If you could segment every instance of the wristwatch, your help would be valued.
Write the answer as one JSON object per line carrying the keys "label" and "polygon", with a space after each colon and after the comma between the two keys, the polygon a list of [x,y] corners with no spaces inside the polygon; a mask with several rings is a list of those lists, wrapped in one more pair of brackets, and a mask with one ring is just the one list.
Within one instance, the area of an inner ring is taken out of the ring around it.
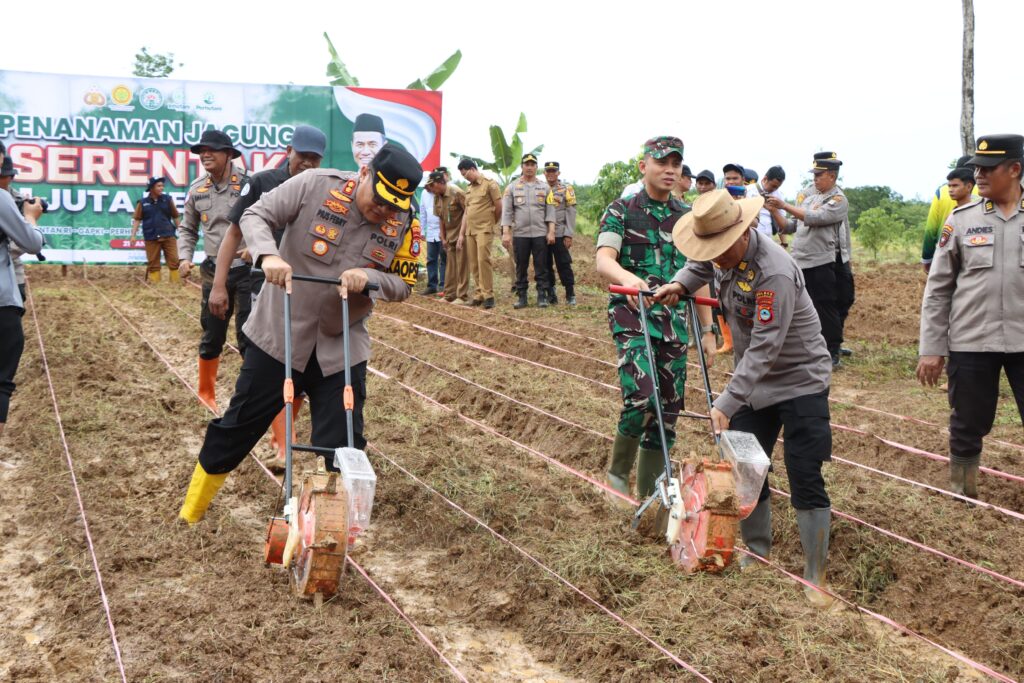
{"label": "wristwatch", "polygon": [[701,326],[701,330],[702,334],[705,334],[713,332],[713,324],[709,324],[707,325],[703,325]]}

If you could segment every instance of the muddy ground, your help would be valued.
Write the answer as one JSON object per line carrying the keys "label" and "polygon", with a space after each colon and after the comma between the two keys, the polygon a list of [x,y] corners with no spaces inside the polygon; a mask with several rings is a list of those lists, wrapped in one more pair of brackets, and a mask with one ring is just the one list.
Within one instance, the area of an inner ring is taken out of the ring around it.
{"label": "muddy ground", "polygon": [[[798,585],[774,569],[688,577],[673,568],[662,547],[628,531],[628,513],[591,485],[538,458],[532,448],[601,480],[617,413],[616,377],[601,295],[580,243],[574,248],[581,280],[580,307],[511,311],[507,280],[498,280],[499,306],[492,312],[453,307],[424,296],[381,307],[369,326],[375,340],[366,417],[371,459],[379,476],[373,528],[354,558],[470,681],[694,681],[691,674],[394,466],[395,462],[714,681],[976,680],[982,677],[953,658],[852,611],[817,612],[807,606]],[[261,563],[266,520],[275,508],[279,487],[251,458],[229,477],[204,522],[190,529],[174,521],[210,414],[195,398],[198,291],[194,287],[146,286],[135,269],[71,268],[67,279],[55,268],[34,268],[29,279],[53,383],[128,681],[454,681],[454,676],[361,576],[349,571],[342,593],[319,609],[291,597],[286,577]],[[55,417],[32,315],[28,313],[19,387],[0,449],[2,571],[0,678],[15,681],[119,681],[113,647]],[[946,455],[943,392],[921,389],[912,378],[922,277],[914,266],[859,271],[858,294],[846,335],[856,354],[833,379],[833,422],[865,432],[836,431],[834,455],[939,487],[945,482],[945,465],[880,443],[873,435]],[[1013,679],[1024,677],[1024,590],[919,550],[844,518],[833,525],[831,580],[837,592]],[[835,461],[825,472],[835,509],[1018,580],[1024,580],[1021,521]],[[798,574],[802,563],[795,523],[786,499],[774,497],[774,561]],[[1024,484],[983,475],[981,499],[1024,513]],[[984,465],[1024,476],[1023,450],[990,440]],[[992,437],[1023,444],[1019,418],[1007,393]],[[681,421],[677,454],[708,449],[703,422]],[[219,403],[225,407],[241,360],[228,349],[220,369]],[[697,370],[691,369],[686,406],[704,411]],[[731,361],[718,359],[712,387],[723,387]],[[784,467],[777,457],[773,485],[788,491]],[[853,404],[934,422],[934,426],[865,410]],[[496,356],[451,338],[502,352]],[[308,439],[307,410],[298,433]],[[271,453],[266,439],[253,455]]]}

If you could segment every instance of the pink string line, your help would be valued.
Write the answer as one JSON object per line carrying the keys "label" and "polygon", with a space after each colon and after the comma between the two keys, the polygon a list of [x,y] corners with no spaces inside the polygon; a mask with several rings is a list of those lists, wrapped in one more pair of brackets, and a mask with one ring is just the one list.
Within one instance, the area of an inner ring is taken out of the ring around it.
{"label": "pink string line", "polygon": [[[373,342],[413,360],[420,364],[518,405],[571,427],[599,437],[609,442],[613,441],[612,437],[567,419],[524,401],[519,400],[438,366],[371,336]],[[905,483],[964,501],[1024,521],[1024,514],[975,499],[924,483],[909,479],[853,461],[845,459],[833,454],[833,460],[869,471]]]}
{"label": "pink string line", "polygon": [[350,555],[346,555],[346,560],[379,594],[412,629],[417,635],[449,668],[458,680],[468,683],[467,679],[424,633],[402,610],[386,592],[378,586],[369,575]]}
{"label": "pink string line", "polygon": [[518,361],[551,371],[570,376],[613,390],[617,393],[620,392],[620,388],[582,375],[510,354],[507,354],[459,337],[435,330],[398,318],[378,313],[379,317],[406,325],[427,333],[453,342],[461,345],[508,359]]}
{"label": "pink string line", "polygon": [[[170,372],[182,382],[196,398],[200,399],[197,390],[178,372],[141,331],[136,328],[120,311],[98,286],[89,280],[84,280],[95,289],[110,307],[132,331],[136,333],[150,349],[157,358],[167,367]],[[273,478],[273,475],[253,452],[249,454],[260,468]],[[220,412],[209,406],[204,402],[200,400],[200,404],[206,408],[216,417],[221,417]],[[283,488],[283,482],[278,484]]]}
{"label": "pink string line", "polygon": [[445,496],[385,454],[373,444],[368,447],[396,468],[439,498],[450,507],[463,514],[500,541],[504,543],[571,590],[599,609],[615,621],[646,641],[674,663],[690,672],[701,680],[710,683],[710,679],[688,663],[671,652],[631,623],[611,610],[547,566],[527,551]]}
{"label": "pink string line", "polygon": [[370,372],[385,379],[393,381],[406,390],[422,399],[430,404],[454,415],[468,424],[472,425],[485,432],[504,440],[525,451],[579,478],[584,480],[608,494],[621,499],[633,505],[639,505],[638,501],[627,495],[621,493],[607,485],[564,463],[533,448],[523,444],[505,435],[486,424],[464,415],[455,409],[443,404],[399,380],[373,368],[368,366]]}
{"label": "pink string line", "polygon": [[767,559],[736,546],[735,550],[768,566],[780,572],[800,584],[832,598],[893,628],[898,631],[921,641],[941,651],[958,661],[997,680],[1007,683],[1018,683],[1013,679],[1009,678],[978,662],[943,646],[899,623],[883,615],[863,607],[823,587],[818,586],[788,571]]}
{"label": "pink string line", "polygon": [[[986,574],[996,579],[1010,584],[1020,588],[1024,588],[1024,582],[980,566],[963,559],[953,556],[911,539],[867,522],[851,515],[831,508],[832,514],[864,526],[882,534],[937,556],[943,559],[952,561],[970,569]],[[771,491],[787,498],[791,498],[790,494],[774,487],[770,487]]]}
{"label": "pink string line", "polygon": [[[397,605],[366,573],[354,560],[347,556],[346,558],[400,616],[404,620],[410,625],[417,634],[442,660],[453,672],[459,680],[466,681],[466,679],[423,633],[413,621],[401,611]],[[156,349],[142,333],[133,326],[113,305],[111,301],[93,283],[89,282],[101,295],[111,307],[133,331],[135,331],[166,366],[198,399],[199,397],[196,391]],[[250,454],[264,472],[277,487],[283,487],[283,482],[279,481],[273,474],[254,454]],[[200,401],[209,410],[217,417],[219,413]],[[195,317],[179,307],[175,306],[179,311],[191,317]],[[231,347],[237,352],[237,348]]]}
{"label": "pink string line", "polygon": [[[528,359],[498,351],[472,341],[446,333],[435,330],[398,318],[383,314],[377,314],[386,319],[408,325],[420,330],[483,352],[489,353],[507,359],[526,363],[531,365],[577,378],[608,388],[619,391],[619,388],[582,375],[536,362]],[[874,437],[893,447],[906,452],[930,458],[934,460],[948,461],[948,457],[926,451],[904,444],[873,435],[859,429],[835,423],[829,423],[835,429],[868,437]],[[980,467],[981,471],[993,476],[1017,482],[1024,483],[1024,477],[985,467]],[[690,388],[702,393],[707,393],[701,386],[690,386]],[[476,324],[463,319],[457,318],[465,323]],[[720,395],[712,390],[712,397]],[[687,365],[696,367],[691,363]]]}
{"label": "pink string line", "polygon": [[[185,315],[199,321],[200,317],[193,313],[187,311],[163,293],[154,285],[143,278],[137,277],[140,281],[148,287],[161,298],[173,307]],[[224,343],[232,350],[241,356],[240,350],[234,345],[227,341]]]}
{"label": "pink string line", "polygon": [[42,335],[34,304],[34,298],[29,290],[29,301],[40,350],[42,363],[47,380],[61,441],[76,497],[85,536],[94,569],[101,599],[114,651],[116,663],[123,683],[127,683],[127,680],[120,647],[112,617],[109,601],[105,590],[99,565],[74,467],[62,422],[52,377],[49,368]]}
{"label": "pink string line", "polygon": [[583,354],[552,344],[533,338],[525,336],[520,334],[516,334],[454,316],[404,301],[400,304],[407,306],[439,316],[447,318],[478,327],[501,335],[514,337],[526,341],[539,344],[543,346],[563,353],[608,366],[613,368],[617,368],[617,364],[589,355]]}
{"label": "pink string line", "polygon": [[[830,402],[851,407],[863,411],[875,413],[900,420],[913,422],[923,425],[944,429],[942,425],[919,418],[899,414],[830,397]],[[500,317],[535,326],[540,328],[589,340],[600,343],[613,345],[615,343],[605,339],[595,338],[562,328],[546,325],[522,318],[488,311],[477,311],[482,314]],[[1024,451],[1024,445],[1014,443],[1000,439],[987,437],[986,440],[1008,447]],[[691,367],[698,368],[695,363],[687,363]],[[727,371],[726,375],[733,375]],[[469,321],[462,318],[458,320]]]}

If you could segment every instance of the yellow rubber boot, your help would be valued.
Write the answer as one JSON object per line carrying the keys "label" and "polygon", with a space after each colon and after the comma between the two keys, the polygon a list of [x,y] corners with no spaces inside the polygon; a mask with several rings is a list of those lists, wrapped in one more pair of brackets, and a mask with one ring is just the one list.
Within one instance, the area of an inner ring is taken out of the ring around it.
{"label": "yellow rubber boot", "polygon": [[180,275],[178,269],[169,269],[169,282],[173,284],[180,283]]}
{"label": "yellow rubber boot", "polygon": [[733,341],[730,327],[725,320],[724,316],[719,316],[719,325],[723,340],[723,344],[717,351],[718,354],[731,353],[733,349]]}
{"label": "yellow rubber boot", "polygon": [[220,358],[207,359],[199,358],[199,384],[197,392],[201,401],[213,410],[217,411],[216,397],[215,399],[217,374]]}
{"label": "yellow rubber boot", "polygon": [[147,273],[147,277],[150,283],[156,284],[161,282],[161,275],[159,271],[151,271]]}
{"label": "yellow rubber boot", "polygon": [[197,461],[186,495],[185,500],[179,514],[179,518],[185,521],[191,526],[203,519],[210,503],[223,484],[227,477],[227,473],[221,474],[208,474],[202,467]]}

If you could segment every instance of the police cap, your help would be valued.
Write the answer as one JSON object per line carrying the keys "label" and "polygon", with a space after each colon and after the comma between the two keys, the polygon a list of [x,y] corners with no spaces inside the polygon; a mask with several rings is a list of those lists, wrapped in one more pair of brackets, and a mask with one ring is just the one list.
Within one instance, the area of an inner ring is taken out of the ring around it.
{"label": "police cap", "polygon": [[1021,160],[1024,156],[1024,136],[1013,134],[1001,134],[978,137],[977,143],[974,155],[967,163],[972,166],[993,167],[1005,161],[1012,160]]}
{"label": "police cap", "polygon": [[381,199],[403,211],[407,211],[410,206],[410,201],[422,178],[423,172],[420,164],[411,154],[395,144],[386,143],[372,159],[369,167],[375,193]]}
{"label": "police cap", "polygon": [[556,171],[560,170],[560,166],[559,162],[555,161],[549,161],[545,163],[544,168],[545,171],[553,170]]}

